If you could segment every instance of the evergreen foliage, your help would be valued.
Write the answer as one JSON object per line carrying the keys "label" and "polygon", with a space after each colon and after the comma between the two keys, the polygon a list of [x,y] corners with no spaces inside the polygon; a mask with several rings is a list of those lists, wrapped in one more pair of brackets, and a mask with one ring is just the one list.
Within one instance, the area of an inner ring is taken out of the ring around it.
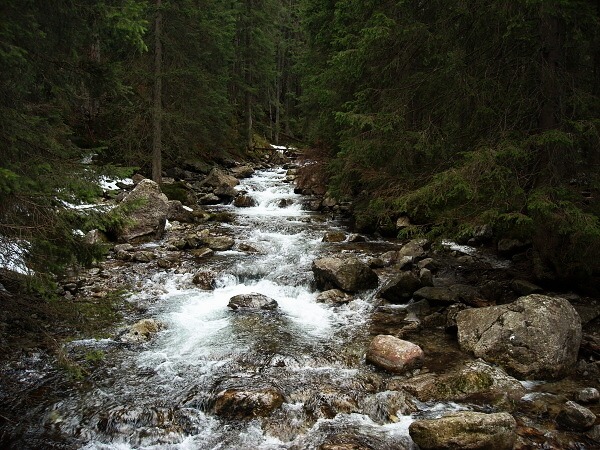
{"label": "evergreen foliage", "polygon": [[598,248],[598,186],[600,94],[600,10],[595,3],[575,0],[529,1],[360,2],[353,0],[322,2],[303,1],[308,45],[305,61],[304,105],[319,112],[309,116],[312,140],[326,143],[336,154],[331,164],[332,183],[329,190],[338,197],[354,199],[358,227],[386,229],[399,215],[408,215],[421,233],[461,233],[480,224],[493,224],[499,236],[513,236],[532,240],[542,259],[564,279],[600,272],[600,267],[590,252]]}

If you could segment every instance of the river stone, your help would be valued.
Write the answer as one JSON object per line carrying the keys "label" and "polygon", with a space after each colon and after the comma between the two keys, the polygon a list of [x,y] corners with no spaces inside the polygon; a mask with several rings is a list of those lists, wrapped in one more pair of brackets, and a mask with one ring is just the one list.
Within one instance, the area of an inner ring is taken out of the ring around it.
{"label": "river stone", "polygon": [[414,239],[403,246],[398,252],[398,258],[405,256],[411,257],[415,259],[421,259],[426,256],[426,251],[425,249],[429,246],[429,242],[425,239]]}
{"label": "river stone", "polygon": [[398,303],[405,303],[411,299],[414,292],[421,288],[421,282],[418,277],[411,272],[401,272],[387,281],[379,292],[379,296],[391,302]]}
{"label": "river stone", "polygon": [[420,279],[422,285],[425,286],[433,286],[434,284],[433,275],[431,271],[428,269],[424,268],[419,270],[419,281]]}
{"label": "river stone", "polygon": [[503,239],[498,242],[497,248],[500,255],[509,257],[521,252],[528,248],[531,245],[516,239]]}
{"label": "river stone", "polygon": [[516,279],[510,282],[510,286],[513,291],[519,295],[523,296],[533,294],[541,293],[543,290],[542,288],[528,281],[520,279]]}
{"label": "river stone", "polygon": [[146,263],[150,262],[156,258],[156,255],[151,251],[137,251],[132,254],[132,260],[136,262],[145,263]]}
{"label": "river stone", "polygon": [[241,165],[243,166],[232,167],[231,171],[234,177],[238,179],[247,178],[251,177],[254,173],[255,172],[253,168],[247,165]]}
{"label": "river stone", "polygon": [[596,403],[600,401],[600,393],[597,388],[588,387],[590,388],[585,388],[581,390],[577,393],[577,400],[582,403]]}
{"label": "river stone", "polygon": [[256,206],[256,202],[255,201],[251,196],[245,195],[240,195],[235,198],[233,205],[237,207],[243,208]]}
{"label": "river stone", "polygon": [[379,335],[372,340],[366,355],[366,360],[377,366],[394,373],[402,373],[415,368],[422,367],[424,356],[422,349],[417,345],[407,341],[402,340],[390,335]]}
{"label": "river stone", "polygon": [[506,413],[487,414],[468,411],[449,414],[437,419],[431,419],[417,420],[409,426],[409,433],[414,442],[423,450],[474,450],[479,449],[484,450],[512,450],[516,440],[516,421],[510,414]]}
{"label": "river stone", "polygon": [[221,202],[221,199],[216,195],[212,193],[209,193],[202,196],[198,199],[198,203],[202,205],[212,205],[217,204]]}
{"label": "river stone", "polygon": [[369,266],[358,259],[353,257],[343,259],[332,257],[327,257],[313,261],[312,268],[317,286],[321,290],[326,290],[334,288],[338,288],[351,293],[366,289],[371,289],[376,287],[378,283],[378,279],[377,275]]}
{"label": "river stone", "polygon": [[216,276],[215,272],[203,270],[205,271],[200,271],[195,274],[193,278],[192,282],[196,285],[201,289],[206,290],[213,290],[215,287],[215,280]]}
{"label": "river stone", "polygon": [[216,251],[223,251],[230,250],[235,245],[235,241],[233,238],[226,236],[210,236],[205,239],[205,243],[211,250]]}
{"label": "river stone", "polygon": [[209,186],[214,188],[225,187],[223,186],[233,188],[239,184],[239,180],[233,176],[225,174],[224,172],[219,169],[215,167],[211,171],[207,177],[200,183],[204,186]]}
{"label": "river stone", "polygon": [[169,207],[167,217],[168,221],[175,221],[183,223],[190,223],[194,222],[194,211],[190,208],[186,207],[178,200],[170,200],[169,203]]}
{"label": "river stone", "polygon": [[116,208],[109,213],[111,215],[124,215],[127,219],[125,225],[119,230],[117,230],[116,235],[117,240],[121,242],[130,242],[147,239],[157,239],[161,237],[164,232],[169,208],[169,203],[167,197],[161,192],[158,184],[153,181],[148,179],[144,179],[138,183],[135,187]]}
{"label": "river stone", "polygon": [[154,319],[142,319],[130,327],[128,331],[120,339],[125,342],[136,343],[141,343],[147,341],[155,334],[159,331],[164,328],[163,324],[159,322]]}
{"label": "river stone", "polygon": [[214,253],[215,252],[211,249],[206,247],[205,248],[195,249],[190,251],[190,254],[196,259],[202,259],[213,255]]}
{"label": "river stone", "polygon": [[556,422],[562,427],[569,430],[578,431],[585,431],[591,429],[594,425],[596,419],[596,415],[591,410],[572,401],[568,401],[563,407],[556,418]]}
{"label": "river stone", "polygon": [[322,242],[332,243],[336,243],[343,242],[346,240],[346,235],[344,232],[340,231],[329,231],[327,232],[326,232],[322,240]]}
{"label": "river stone", "polygon": [[332,290],[325,291],[319,294],[316,299],[317,303],[336,304],[344,304],[349,302],[354,299],[352,296],[338,289],[330,289]]}
{"label": "river stone", "polygon": [[278,303],[273,299],[258,293],[252,293],[250,294],[243,294],[231,297],[229,302],[228,307],[234,310],[243,309],[251,309],[274,310],[278,307]]}
{"label": "river stone", "polygon": [[512,304],[460,311],[457,316],[458,337],[461,348],[488,361],[502,365],[509,372],[524,378],[534,379],[559,378],[566,374],[575,366],[582,336],[581,322],[577,313],[570,303],[565,299],[533,294],[518,299]]}
{"label": "river stone", "polygon": [[253,390],[231,389],[222,391],[217,394],[214,406],[214,411],[217,415],[231,419],[251,419],[257,417],[264,417],[269,415],[283,404],[284,400],[283,395],[277,390],[273,388],[265,388],[267,389]]}
{"label": "river stone", "polygon": [[511,408],[526,394],[526,390],[518,380],[510,376],[500,368],[489,365],[482,361],[476,361],[465,364],[452,372],[440,375],[429,373],[413,377],[401,383],[400,387],[405,391],[414,396],[420,401],[424,402],[435,401],[461,401],[491,404]]}

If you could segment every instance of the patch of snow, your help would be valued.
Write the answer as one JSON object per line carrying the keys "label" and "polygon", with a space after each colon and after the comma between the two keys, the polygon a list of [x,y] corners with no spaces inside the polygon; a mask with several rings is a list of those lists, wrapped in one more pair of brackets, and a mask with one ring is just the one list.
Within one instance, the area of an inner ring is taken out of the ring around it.
{"label": "patch of snow", "polygon": [[185,205],[182,206],[184,210],[191,212],[195,211],[191,208]]}
{"label": "patch of snow", "polygon": [[130,178],[118,179],[112,179],[106,176],[100,176],[99,183],[100,187],[104,190],[117,190],[121,189],[117,185],[117,183],[121,183],[127,185],[133,185],[134,181]]}
{"label": "patch of snow", "polygon": [[24,259],[28,250],[29,243],[25,241],[18,241],[7,238],[3,236],[0,236],[0,267],[15,272],[27,275],[31,275],[33,272],[26,265]]}

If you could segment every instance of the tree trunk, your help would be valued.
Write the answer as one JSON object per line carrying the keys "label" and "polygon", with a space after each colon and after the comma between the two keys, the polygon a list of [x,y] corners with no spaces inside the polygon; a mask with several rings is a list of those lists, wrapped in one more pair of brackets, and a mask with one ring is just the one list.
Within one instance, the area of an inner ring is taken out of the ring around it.
{"label": "tree trunk", "polygon": [[152,163],[152,179],[156,182],[162,184],[162,89],[162,45],[161,41],[162,25],[162,0],[156,0],[155,33],[154,73],[153,111],[153,140]]}
{"label": "tree trunk", "polygon": [[561,40],[559,19],[555,15],[548,12],[542,3],[540,10],[540,33],[542,49],[542,56],[540,78],[542,99],[539,120],[539,126],[542,131],[550,130],[557,127],[558,122],[558,111],[560,103],[560,90],[558,74],[561,57]]}

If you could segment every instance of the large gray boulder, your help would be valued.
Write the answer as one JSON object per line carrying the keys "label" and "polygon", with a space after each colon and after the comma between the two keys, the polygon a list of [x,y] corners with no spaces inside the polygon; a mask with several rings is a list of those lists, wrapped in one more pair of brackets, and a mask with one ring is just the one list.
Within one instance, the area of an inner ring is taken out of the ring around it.
{"label": "large gray boulder", "polygon": [[138,241],[146,239],[158,239],[163,235],[169,210],[169,202],[167,197],[162,193],[158,184],[151,180],[147,179],[143,179],[136,186],[111,214],[123,214],[127,219],[126,223],[121,229],[116,231],[117,239],[121,242],[125,242]]}
{"label": "large gray boulder", "polygon": [[410,435],[414,442],[423,450],[474,450],[479,449],[484,450],[512,450],[516,440],[516,420],[508,413],[487,414],[476,412],[459,412],[450,414],[438,419],[431,419],[417,420],[410,425],[409,430]]}
{"label": "large gray boulder", "polygon": [[317,286],[321,290],[326,290],[338,288],[347,292],[356,292],[361,290],[370,289],[377,287],[378,281],[377,275],[369,266],[358,259],[353,257],[343,259],[331,257],[327,257],[313,261],[312,268]]}
{"label": "large gray boulder", "polygon": [[424,354],[421,348],[417,345],[408,341],[402,340],[390,335],[378,335],[371,342],[366,355],[366,360],[371,363],[388,371],[396,373],[402,373],[412,369],[421,367],[424,359]]}
{"label": "large gray boulder", "polygon": [[581,321],[573,306],[565,299],[534,294],[519,298],[512,304],[460,311],[456,318],[459,342],[462,349],[486,360],[501,365],[509,372],[521,377],[538,379],[557,378],[564,376],[575,366],[582,336]]}

